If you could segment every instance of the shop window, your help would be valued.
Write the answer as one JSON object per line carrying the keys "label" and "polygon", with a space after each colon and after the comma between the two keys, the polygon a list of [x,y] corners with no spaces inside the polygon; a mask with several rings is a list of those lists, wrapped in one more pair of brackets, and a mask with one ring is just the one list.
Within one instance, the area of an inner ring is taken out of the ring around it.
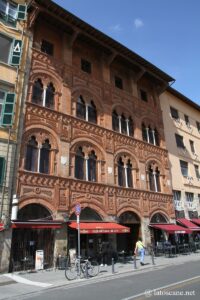
{"label": "shop window", "polygon": [[50,42],[46,40],[42,40],[41,47],[41,51],[51,56],[53,56],[54,52],[54,45]]}

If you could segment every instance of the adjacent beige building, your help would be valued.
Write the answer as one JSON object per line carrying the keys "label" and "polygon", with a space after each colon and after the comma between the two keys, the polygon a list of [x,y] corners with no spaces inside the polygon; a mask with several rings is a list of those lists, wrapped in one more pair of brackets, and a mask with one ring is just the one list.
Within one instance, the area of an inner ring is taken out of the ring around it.
{"label": "adjacent beige building", "polygon": [[0,272],[8,270],[11,242],[10,216],[12,199],[15,192],[15,183],[18,158],[18,142],[20,134],[20,124],[22,120],[22,114],[24,97],[24,81],[27,73],[26,62],[26,56],[29,38],[25,33],[26,31],[26,16],[27,6],[25,1],[13,1],[1,0],[0,3],[0,223],[3,227],[0,233]]}
{"label": "adjacent beige building", "polygon": [[163,118],[166,142],[166,145],[169,152],[169,157],[171,173],[173,194],[174,198],[174,203],[176,218],[184,218],[189,219],[198,218],[200,215],[200,172],[199,174],[200,166],[200,107],[189,99],[177,91],[169,87],[161,96],[161,108],[163,112]]}

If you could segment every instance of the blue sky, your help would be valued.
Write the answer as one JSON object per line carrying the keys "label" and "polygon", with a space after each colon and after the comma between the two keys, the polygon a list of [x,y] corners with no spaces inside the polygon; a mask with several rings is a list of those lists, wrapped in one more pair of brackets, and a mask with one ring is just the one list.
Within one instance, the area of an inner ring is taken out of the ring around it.
{"label": "blue sky", "polygon": [[101,0],[56,0],[55,2],[99,30],[113,38],[158,67],[177,80],[172,87],[200,105],[200,0]]}

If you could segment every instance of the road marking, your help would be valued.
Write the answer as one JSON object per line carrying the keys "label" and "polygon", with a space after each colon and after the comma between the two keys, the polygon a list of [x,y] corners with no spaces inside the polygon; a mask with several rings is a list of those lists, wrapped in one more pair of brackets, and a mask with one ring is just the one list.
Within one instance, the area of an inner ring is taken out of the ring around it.
{"label": "road marking", "polygon": [[[170,287],[171,287],[181,284],[185,283],[189,281],[195,280],[196,279],[200,279],[200,276],[197,276],[184,280],[174,283],[167,285],[157,288],[148,289],[149,292],[150,290],[153,294],[153,292],[169,288]],[[131,300],[138,297],[142,296],[146,294],[146,292],[143,292],[136,295],[133,295],[129,297],[121,299],[122,300]],[[152,296],[154,295],[151,295],[148,297]]]}
{"label": "road marking", "polygon": [[52,286],[52,284],[46,283],[37,282],[29,280],[14,274],[5,274],[4,276],[8,277],[17,282],[29,285],[44,287],[48,287]]}

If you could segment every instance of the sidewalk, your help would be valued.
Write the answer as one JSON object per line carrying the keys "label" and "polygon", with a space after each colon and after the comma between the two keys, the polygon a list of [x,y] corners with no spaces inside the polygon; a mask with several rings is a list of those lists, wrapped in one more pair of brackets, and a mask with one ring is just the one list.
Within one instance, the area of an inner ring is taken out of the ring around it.
{"label": "sidewalk", "polygon": [[182,264],[191,261],[200,261],[200,252],[198,253],[194,253],[187,255],[179,255],[176,257],[170,257],[172,258],[161,256],[155,258],[155,265],[152,264],[151,256],[145,256],[145,265],[140,267],[139,259],[136,260],[137,269],[134,269],[134,265],[133,261],[129,261],[126,263],[116,263],[114,267],[114,274],[112,271],[112,266],[100,267],[100,272],[97,277],[86,279],[86,278],[69,281],[65,278],[64,270],[53,270],[55,269],[32,272],[18,272],[7,274],[0,275],[0,300],[9,298],[11,299],[24,294],[37,292],[46,288],[53,288],[65,285],[76,285],[87,281],[87,283],[106,279],[105,278],[121,276],[127,276],[131,273],[136,275],[142,272],[149,271],[177,264]]}

